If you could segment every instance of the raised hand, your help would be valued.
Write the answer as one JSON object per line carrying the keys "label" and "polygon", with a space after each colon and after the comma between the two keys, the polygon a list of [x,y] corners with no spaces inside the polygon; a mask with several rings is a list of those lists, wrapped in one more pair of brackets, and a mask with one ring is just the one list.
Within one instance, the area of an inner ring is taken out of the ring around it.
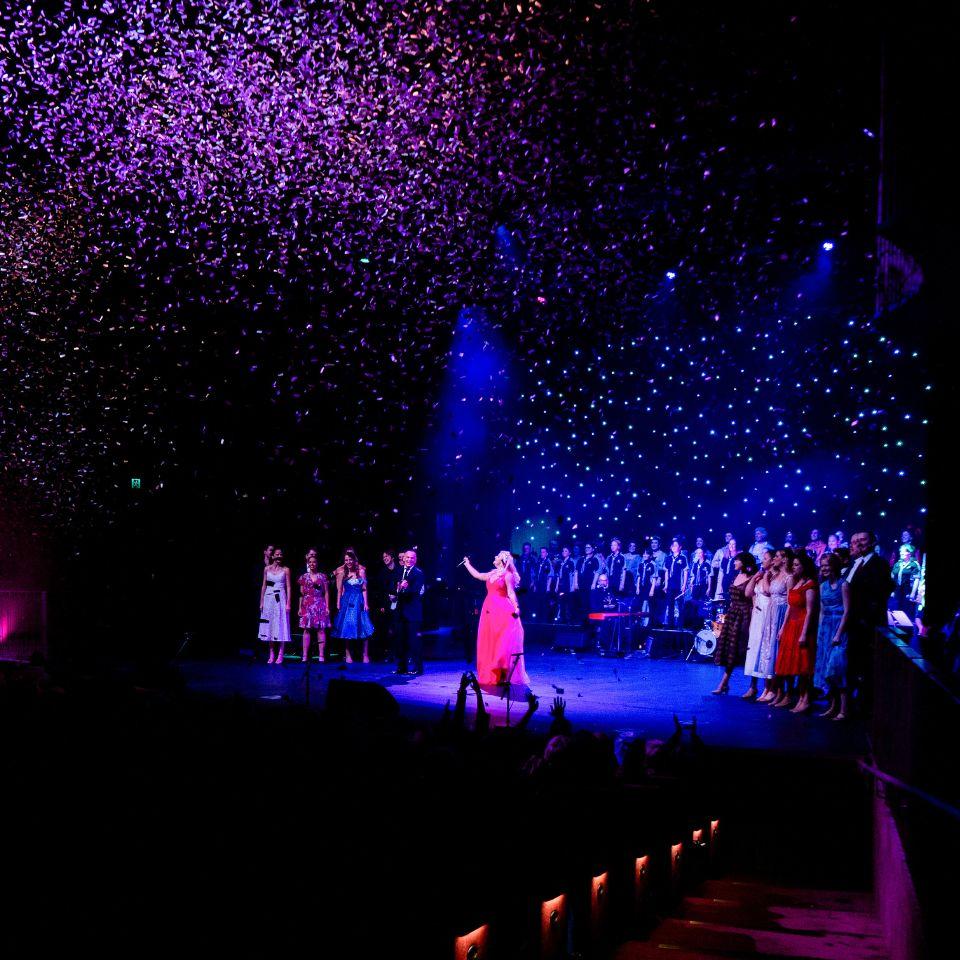
{"label": "raised hand", "polygon": [[562,718],[565,714],[566,701],[559,696],[555,696],[553,703],[550,710],[550,715],[555,718]]}
{"label": "raised hand", "polygon": [[530,690],[527,695],[528,712],[533,713],[538,709],[539,703],[538,697]]}

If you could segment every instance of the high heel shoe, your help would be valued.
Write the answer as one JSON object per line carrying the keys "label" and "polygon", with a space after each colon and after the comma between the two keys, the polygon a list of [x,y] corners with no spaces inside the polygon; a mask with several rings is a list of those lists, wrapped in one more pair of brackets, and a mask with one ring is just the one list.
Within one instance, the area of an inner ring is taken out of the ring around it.
{"label": "high heel shoe", "polygon": [[757,689],[749,688],[745,693],[741,695],[741,699],[748,700],[753,700],[757,698]]}
{"label": "high heel shoe", "polygon": [[711,695],[723,695],[728,694],[729,690],[728,686],[721,686],[711,691]]}

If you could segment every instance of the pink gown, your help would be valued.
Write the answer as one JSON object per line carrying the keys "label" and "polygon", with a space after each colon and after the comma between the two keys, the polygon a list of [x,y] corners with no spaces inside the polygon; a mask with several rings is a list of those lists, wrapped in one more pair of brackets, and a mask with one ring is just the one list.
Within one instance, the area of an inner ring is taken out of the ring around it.
{"label": "pink gown", "polygon": [[[477,645],[477,678],[481,688],[488,692],[502,697],[507,694],[506,679],[510,674],[509,699],[524,699],[529,691],[529,678],[525,669],[523,653],[523,628],[519,617],[515,616],[513,604],[508,596],[506,585],[502,576],[486,581],[487,595],[480,614]],[[514,667],[514,654],[520,654]]]}

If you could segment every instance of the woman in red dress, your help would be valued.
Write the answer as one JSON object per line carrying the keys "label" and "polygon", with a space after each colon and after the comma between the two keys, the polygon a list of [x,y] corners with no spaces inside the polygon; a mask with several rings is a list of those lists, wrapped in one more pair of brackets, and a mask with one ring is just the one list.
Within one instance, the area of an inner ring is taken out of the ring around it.
{"label": "woman in red dress", "polygon": [[476,579],[486,582],[487,595],[480,614],[477,647],[477,677],[480,687],[488,692],[515,699],[525,699],[530,689],[523,656],[523,630],[516,593],[519,578],[510,551],[503,550],[493,559],[494,569],[485,573],[477,571],[466,556],[463,561],[467,571]]}
{"label": "woman in red dress", "polygon": [[781,695],[773,705],[777,707],[788,707],[790,703],[789,679],[796,676],[799,699],[792,712],[801,713],[810,710],[810,689],[816,661],[816,642],[819,620],[819,592],[814,565],[808,554],[801,552],[793,558],[788,597],[788,613],[781,630],[775,672],[781,683]]}

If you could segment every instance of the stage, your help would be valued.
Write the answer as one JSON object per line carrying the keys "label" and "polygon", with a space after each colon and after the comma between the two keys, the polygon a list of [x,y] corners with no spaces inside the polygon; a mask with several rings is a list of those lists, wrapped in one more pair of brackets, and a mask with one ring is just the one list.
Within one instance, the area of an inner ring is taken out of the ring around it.
{"label": "stage", "polygon": [[[710,746],[844,757],[862,755],[866,750],[865,736],[858,724],[796,715],[740,699],[748,684],[741,673],[734,673],[729,696],[711,696],[722,672],[713,664],[639,658],[615,659],[598,656],[535,651],[527,656],[527,669],[541,705],[529,724],[531,730],[546,731],[551,721],[549,710],[556,695],[565,698],[567,716],[575,727],[607,732],[625,739],[640,737],[665,739],[674,731],[674,713],[685,723],[696,717],[700,734]],[[398,702],[402,716],[424,720],[438,719],[447,701],[454,705],[462,671],[473,668],[462,661],[427,662],[423,677],[392,676],[392,664],[303,663],[289,657],[282,668],[248,659],[192,660],[177,661],[189,690],[202,694],[323,706],[329,682],[338,677],[382,685]],[[483,695],[487,710],[497,726],[506,722],[506,704],[495,696]],[[526,710],[525,702],[511,704],[511,723],[515,723]],[[468,723],[474,715],[475,696],[470,692],[467,701]]]}

